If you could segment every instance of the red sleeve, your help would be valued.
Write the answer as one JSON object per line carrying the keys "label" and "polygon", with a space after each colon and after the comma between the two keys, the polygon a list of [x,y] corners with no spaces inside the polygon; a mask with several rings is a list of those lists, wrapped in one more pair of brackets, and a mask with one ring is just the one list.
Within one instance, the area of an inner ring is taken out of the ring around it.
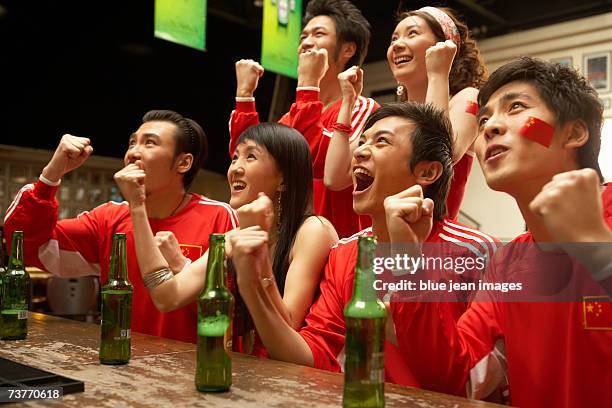
{"label": "red sleeve", "polygon": [[[499,376],[499,372],[487,365],[487,357],[493,353],[496,341],[501,337],[501,330],[495,312],[495,304],[491,302],[474,302],[456,323],[453,305],[457,303],[425,302],[420,303],[410,302],[391,302],[391,309],[399,347],[414,376],[425,389],[462,396],[466,396],[466,385],[471,376],[480,383],[472,385],[472,389],[478,389],[479,384],[490,382],[491,380],[483,378]],[[474,393],[470,391],[470,396]]]}
{"label": "red sleeve", "polygon": [[[313,90],[296,90],[296,100],[292,105],[290,111],[280,119],[280,123],[284,124],[293,128],[300,132],[308,142],[313,161],[313,169],[315,173],[315,178],[321,178],[323,173],[324,167],[325,156],[329,142],[329,138],[323,134],[325,129],[321,119],[323,108],[323,104],[319,99],[319,91]],[[320,162],[322,162],[323,167],[319,170]],[[320,170],[321,177],[316,176]]]}
{"label": "red sleeve", "polygon": [[[331,127],[337,118],[337,111],[334,115],[332,123],[323,123],[322,117],[323,111],[323,104],[319,99],[319,91],[311,90],[298,90],[296,93],[296,101],[292,105],[289,113],[288,113],[281,118],[280,122],[284,124],[292,127],[302,133],[309,145],[313,162],[314,179],[322,179],[324,175],[325,160],[330,140],[333,134]],[[361,97],[357,99],[352,113],[351,122],[351,126],[354,130],[349,138],[349,142],[353,142],[360,135],[368,117],[379,106],[373,99]]]}
{"label": "red sleeve", "polygon": [[455,220],[458,216],[464,195],[467,182],[473,163],[473,157],[470,153],[466,153],[454,166],[453,171],[453,176],[446,203],[447,206],[448,218]]}
{"label": "red sleeve", "polygon": [[99,220],[95,211],[82,213],[78,218],[57,221],[58,203],[55,197],[56,187],[51,187],[37,180],[37,183],[24,186],[17,195],[6,213],[4,226],[9,248],[13,231],[20,230],[24,231],[24,253],[26,263],[46,270],[56,275],[69,276],[99,275],[100,271],[98,245],[101,228]]}
{"label": "red sleeve", "polygon": [[251,102],[236,102],[235,110],[232,111],[230,116],[229,127],[230,136],[229,151],[230,157],[232,157],[239,138],[242,133],[251,126],[255,125],[259,123],[259,119],[254,100]]}
{"label": "red sleeve", "polygon": [[335,252],[333,249],[326,266],[324,276],[320,286],[320,295],[311,308],[305,320],[305,325],[299,332],[312,351],[314,362],[314,367],[339,373],[341,369],[337,357],[344,346],[345,338],[344,308],[343,299],[341,295],[342,285],[335,275],[333,266],[335,262]]}

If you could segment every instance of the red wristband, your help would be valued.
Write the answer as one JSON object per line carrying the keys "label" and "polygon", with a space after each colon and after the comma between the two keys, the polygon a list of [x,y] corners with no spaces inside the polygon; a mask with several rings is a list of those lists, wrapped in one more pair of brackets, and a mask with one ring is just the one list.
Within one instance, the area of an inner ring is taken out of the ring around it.
{"label": "red wristband", "polygon": [[332,125],[332,129],[349,134],[352,134],[353,131],[352,126],[337,122]]}

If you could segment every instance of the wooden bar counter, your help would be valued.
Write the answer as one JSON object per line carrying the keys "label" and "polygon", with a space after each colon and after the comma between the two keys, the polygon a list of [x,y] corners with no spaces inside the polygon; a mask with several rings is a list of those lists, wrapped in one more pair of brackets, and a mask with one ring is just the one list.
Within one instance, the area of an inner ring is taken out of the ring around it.
{"label": "wooden bar counter", "polygon": [[[0,356],[15,361],[64,376],[83,381],[85,385],[85,392],[65,395],[60,401],[45,400],[22,403],[31,406],[62,406],[83,408],[96,406],[127,407],[171,406],[175,408],[188,406],[219,407],[319,407],[342,406],[343,375],[278,361],[260,359],[237,353],[233,354],[233,385],[228,393],[200,393],[195,389],[194,382],[196,355],[195,345],[136,333],[132,336],[132,357],[129,364],[121,366],[102,366],[98,362],[99,326],[35,313],[30,313],[27,340],[15,341],[0,341]],[[387,407],[420,407],[424,408],[445,407],[461,408],[466,407],[493,407],[497,405],[401,386],[386,384],[385,395]]]}

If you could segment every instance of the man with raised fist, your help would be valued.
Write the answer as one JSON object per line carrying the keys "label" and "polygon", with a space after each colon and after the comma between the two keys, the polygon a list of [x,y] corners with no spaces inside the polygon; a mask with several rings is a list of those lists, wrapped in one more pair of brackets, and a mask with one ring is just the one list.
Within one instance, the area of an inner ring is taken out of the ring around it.
{"label": "man with raised fist", "polygon": [[[150,299],[139,270],[133,242],[133,228],[127,202],[109,202],[82,213],[73,219],[57,220],[58,204],[55,195],[62,178],[65,174],[81,166],[93,152],[90,139],[64,134],[51,160],[44,168],[38,181],[21,189],[6,213],[4,227],[8,238],[14,230],[24,230],[26,262],[62,277],[95,275],[106,281],[108,271],[113,232],[127,233],[127,242],[129,279],[134,287],[132,329],[139,332],[186,341],[196,342],[197,307],[194,303],[174,312],[163,314],[159,312]],[[130,136],[124,159],[125,167],[116,174],[115,178],[127,177],[135,171],[142,172],[146,179],[143,190],[152,230],[157,233],[160,248],[174,272],[179,272],[187,263],[200,257],[208,247],[209,233],[222,233],[237,227],[237,219],[230,206],[187,191],[207,153],[206,137],[201,127],[194,121],[171,111],[160,110],[147,112],[139,129]]]}
{"label": "man with raised fist", "polygon": [[[324,216],[332,222],[340,237],[349,236],[372,223],[368,216],[359,218],[352,208],[352,186],[338,191],[332,191],[326,188],[323,182],[326,153],[335,127],[342,102],[342,94],[338,77],[346,68],[361,65],[367,53],[370,36],[370,26],[359,10],[349,0],[314,0],[308,3],[299,48],[298,79],[296,98],[289,111],[279,121],[298,130],[308,141],[313,160],[314,180],[314,194],[313,201],[315,214]],[[264,71],[260,64],[252,60],[241,60],[236,63],[237,86],[236,107],[230,117],[230,156],[234,152],[237,140],[242,132],[259,121],[254,95],[259,79]],[[368,116],[378,106],[374,100],[358,95],[350,116],[349,140],[355,141],[361,133]]]}

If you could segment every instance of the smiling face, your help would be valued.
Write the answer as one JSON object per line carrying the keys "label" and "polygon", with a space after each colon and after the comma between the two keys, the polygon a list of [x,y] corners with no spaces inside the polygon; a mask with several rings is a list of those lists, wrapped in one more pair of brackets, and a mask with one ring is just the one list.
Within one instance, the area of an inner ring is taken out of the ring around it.
{"label": "smiling face", "polygon": [[[554,113],[547,107],[534,86],[526,82],[514,81],[499,88],[490,98],[479,114],[479,135],[475,144],[475,149],[489,187],[495,190],[506,192],[513,195],[530,185],[540,188],[556,174],[565,170],[575,159],[573,149],[566,149],[565,142],[567,132],[571,132],[571,124],[567,124],[561,128],[557,127]],[[555,127],[553,138],[549,148],[522,135],[521,130],[530,117],[535,117]]]}
{"label": "smiling face", "polygon": [[124,157],[124,166],[137,160],[142,161],[146,173],[145,186],[147,194],[161,190],[172,185],[177,182],[182,183],[182,174],[178,172],[177,163],[181,159],[181,155],[175,157],[177,127],[172,123],[164,121],[150,121],[142,124],[137,131],[130,136],[128,148]]}
{"label": "smiling face", "polygon": [[354,152],[352,161],[353,194],[353,207],[356,213],[384,217],[384,198],[396,194],[415,184],[416,179],[409,167],[412,151],[411,135],[415,125],[410,120],[395,116],[389,116],[378,121],[361,136],[358,147]]}
{"label": "smiling face", "polygon": [[387,51],[387,58],[389,66],[396,81],[402,84],[407,84],[411,82],[427,83],[427,75],[425,61],[425,51],[430,47],[436,44],[437,40],[435,35],[427,23],[423,18],[416,16],[409,16],[400,21],[396,27],[392,35],[390,44]]}
{"label": "smiling face", "polygon": [[300,38],[300,44],[298,48],[298,53],[300,54],[304,52],[321,49],[326,49],[328,53],[328,62],[330,66],[334,63],[337,58],[337,39],[335,22],[332,18],[326,15],[320,15],[311,19],[303,29]]}
{"label": "smiling face", "polygon": [[230,204],[232,208],[237,209],[241,206],[249,203],[257,198],[259,192],[263,192],[274,201],[275,193],[280,190],[283,179],[281,172],[278,168],[276,161],[266,148],[248,139],[237,146],[229,168],[228,169],[227,176],[231,192]]}

